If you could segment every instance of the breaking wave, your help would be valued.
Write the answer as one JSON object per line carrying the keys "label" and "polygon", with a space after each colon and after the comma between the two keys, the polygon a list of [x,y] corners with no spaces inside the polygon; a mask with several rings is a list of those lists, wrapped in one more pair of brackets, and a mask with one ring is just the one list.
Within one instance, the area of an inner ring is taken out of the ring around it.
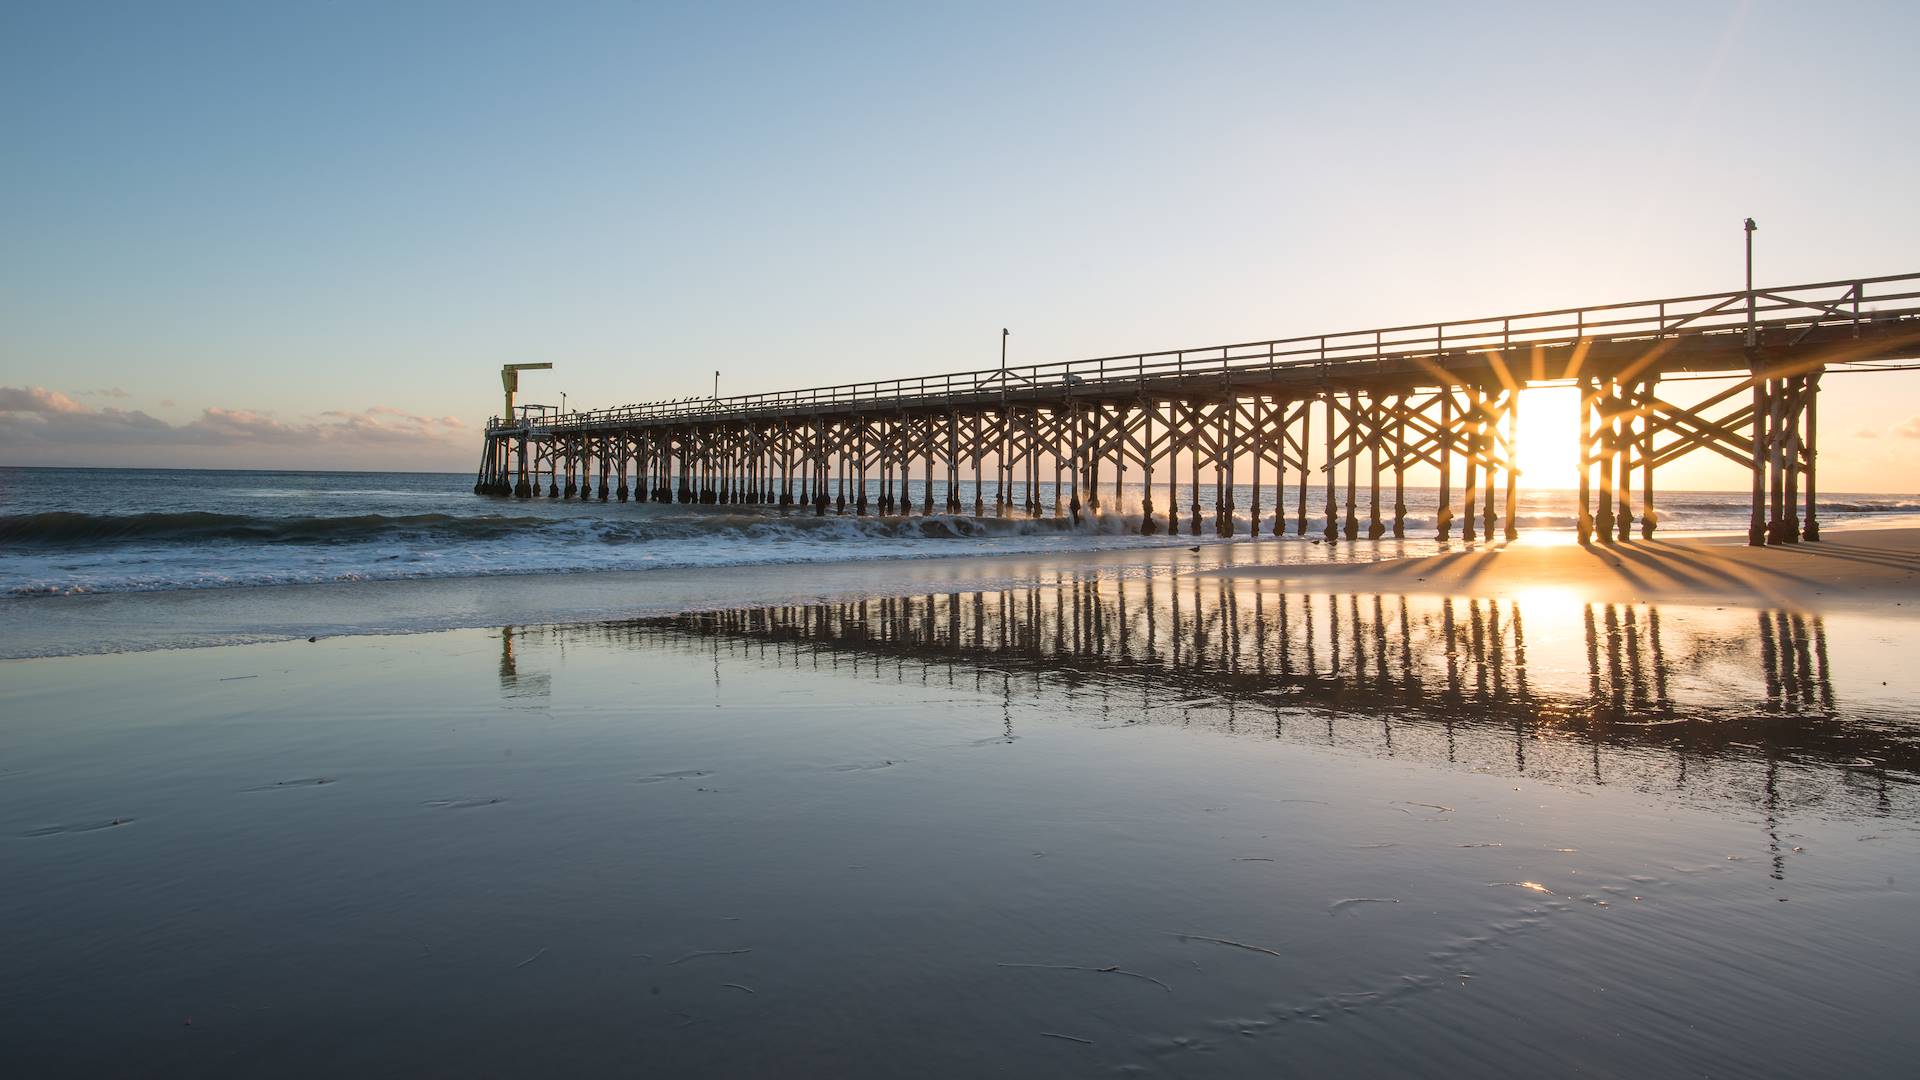
{"label": "breaking wave", "polygon": [[454,543],[546,534],[555,538],[620,543],[726,537],[817,539],[922,539],[1058,534],[1073,531],[1119,535],[1139,525],[1138,515],[1114,515],[1092,520],[1076,529],[1064,519],[997,519],[942,515],[931,517],[817,517],[801,513],[786,517],[724,512],[682,513],[669,517],[613,519],[517,516],[393,515],[374,514],[328,517],[281,517],[189,512],[101,515],[66,511],[0,517],[0,547],[93,547],[135,544],[197,544],[211,542],[302,545],[363,543],[408,540]]}

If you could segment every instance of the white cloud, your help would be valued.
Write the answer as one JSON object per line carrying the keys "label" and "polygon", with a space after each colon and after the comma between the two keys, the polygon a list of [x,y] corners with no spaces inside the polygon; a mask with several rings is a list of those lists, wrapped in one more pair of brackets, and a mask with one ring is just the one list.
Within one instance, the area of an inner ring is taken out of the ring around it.
{"label": "white cloud", "polygon": [[141,411],[107,406],[92,408],[63,393],[39,387],[0,387],[0,454],[17,463],[81,462],[110,464],[161,463],[180,460],[209,464],[329,467],[344,464],[403,469],[458,467],[478,451],[460,418],[427,416],[376,404],[357,411],[329,410],[309,419],[289,423],[265,412],[208,405],[191,421],[175,425]]}

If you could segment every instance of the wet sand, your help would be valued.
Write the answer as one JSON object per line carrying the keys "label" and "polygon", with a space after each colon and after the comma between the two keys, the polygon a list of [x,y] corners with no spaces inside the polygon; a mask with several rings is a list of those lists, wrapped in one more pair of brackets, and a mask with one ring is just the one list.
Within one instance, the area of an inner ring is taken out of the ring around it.
{"label": "wet sand", "polygon": [[1920,528],[1850,530],[1831,533],[1822,542],[1755,548],[1734,537],[1644,541],[1592,546],[1533,542],[1481,546],[1411,558],[1360,564],[1233,566],[1214,571],[1229,576],[1270,581],[1286,588],[1510,598],[1554,589],[1576,597],[1627,602],[1732,604],[1817,610],[1838,606],[1905,607],[1920,600]]}
{"label": "wet sand", "polygon": [[1168,568],[974,590],[948,582],[890,595],[607,621],[16,661],[0,671],[0,951],[8,1059],[24,1074],[632,1073],[705,1076],[1452,1075],[1905,1075],[1920,1049],[1910,994],[1920,962],[1920,726],[1906,620],[1848,607],[1827,614],[1579,601],[1552,592],[1491,601],[1319,590],[1309,595]]}
{"label": "wet sand", "polygon": [[1413,539],[1338,551],[1290,540],[1096,552],[853,562],[476,577],[0,598],[0,659],[251,643],[323,637],[632,617],[854,597],[910,594],[926,590],[999,588],[1067,575],[1117,577],[1190,572],[1253,563],[1264,565],[1403,558],[1436,551],[1433,542]]}

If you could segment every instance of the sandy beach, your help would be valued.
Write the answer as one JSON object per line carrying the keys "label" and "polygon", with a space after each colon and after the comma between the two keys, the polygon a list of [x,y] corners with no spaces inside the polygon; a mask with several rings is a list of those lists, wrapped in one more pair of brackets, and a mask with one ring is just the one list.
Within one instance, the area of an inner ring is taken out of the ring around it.
{"label": "sandy beach", "polygon": [[1644,1077],[1769,1071],[1899,1076],[1920,1049],[1906,1016],[1920,832],[1905,623],[1856,612],[1812,618],[1738,608],[1272,593],[1259,582],[1163,572],[634,619],[14,661],[0,690],[0,937],[10,968],[0,987],[11,1059],[24,1074],[242,1074],[656,1072],[680,1075],[982,1076],[1551,1073],[1571,1055]]}
{"label": "sandy beach", "polygon": [[1491,597],[1506,597],[1557,589],[1572,597],[1629,602],[1724,604],[1816,610],[1844,605],[1899,610],[1920,599],[1920,528],[1861,529],[1830,533],[1821,542],[1754,548],[1737,536],[1585,545],[1564,542],[1524,542],[1369,563],[1229,567],[1209,572],[1305,589]]}

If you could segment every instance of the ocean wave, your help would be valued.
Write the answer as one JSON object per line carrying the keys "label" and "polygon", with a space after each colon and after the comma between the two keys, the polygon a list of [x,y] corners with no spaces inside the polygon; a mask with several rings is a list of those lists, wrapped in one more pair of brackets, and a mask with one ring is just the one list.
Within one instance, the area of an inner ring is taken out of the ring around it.
{"label": "ocean wave", "polygon": [[90,549],[0,548],[0,595],[19,597],[404,580],[689,569],[718,570],[758,566],[928,559],[967,555],[1021,555],[1142,549],[1168,545],[1227,544],[1245,537],[1138,535],[1138,519],[1112,517],[1086,521],[1079,529],[1054,521],[984,521],[980,519],[864,519],[796,518],[786,523],[761,521],[699,543],[674,540],[620,544],[584,542],[601,523],[582,521],[557,536],[535,532],[455,545],[419,543],[407,538],[390,543],[307,545],[224,544],[100,547]]}
{"label": "ocean wave", "polygon": [[[62,511],[0,516],[0,548],[23,550],[207,544],[321,546],[408,541],[446,545],[522,538],[618,545],[677,540],[740,539],[764,542],[800,541],[997,538],[1047,536],[1121,536],[1137,534],[1142,520],[1137,510],[1084,516],[1079,525],[1064,517],[881,516],[815,515],[803,508],[786,515],[735,508],[639,505],[620,511],[564,515],[364,514],[333,516],[282,516],[195,511],[104,514]],[[1743,501],[1723,496],[1712,500],[1678,498],[1660,505],[1660,518],[1671,527],[1743,527],[1747,512]],[[1868,516],[1920,513],[1920,500],[1857,500],[1821,503],[1823,516]],[[1578,523],[1570,508],[1522,506],[1515,521],[1520,529],[1571,529]],[[1408,532],[1432,530],[1436,522],[1431,506],[1409,512],[1403,522]],[[1325,515],[1317,506],[1309,516],[1309,535],[1316,535]],[[1280,516],[1290,532],[1297,527],[1297,510],[1287,506]],[[1274,515],[1272,508],[1261,509],[1262,533],[1270,533]],[[1235,516],[1237,533],[1247,531],[1248,517],[1243,506]],[[1203,510],[1203,525],[1210,535],[1215,516],[1211,508]],[[1364,528],[1370,514],[1362,504],[1355,514]],[[1344,507],[1335,519],[1344,524]]]}
{"label": "ocean wave", "polygon": [[1817,505],[1820,512],[1828,514],[1898,514],[1920,512],[1920,502],[1910,501],[1886,502],[1838,502],[1822,501]]}
{"label": "ocean wave", "polygon": [[[465,491],[364,504],[355,515],[277,515],[256,501],[190,510],[138,507],[111,514],[54,510],[0,515],[0,596],[224,588],[240,586],[667,569],[718,569],[758,565],[1107,551],[1219,543],[1212,506],[1200,507],[1201,535],[1192,533],[1193,508],[1182,501],[1179,534],[1168,535],[1165,505],[1155,514],[1157,536],[1141,536],[1138,491],[1075,524],[1065,517],[869,516],[756,507],[557,501],[470,505]],[[1744,493],[1674,493],[1660,497],[1660,536],[1745,530],[1749,510]],[[1830,525],[1920,513],[1920,498],[1852,495],[1821,503],[1822,518]],[[1520,500],[1514,522],[1521,532],[1570,531],[1577,525],[1571,499],[1548,493]],[[1326,506],[1318,490],[1310,493],[1307,534],[1298,535],[1298,500],[1290,496],[1279,509],[1285,539],[1304,543],[1324,536]],[[1409,490],[1403,530],[1409,544],[1430,542],[1436,533],[1434,499]],[[1236,494],[1234,541],[1248,540],[1253,493],[1243,486]],[[1273,539],[1275,508],[1264,488],[1259,497],[1260,541]],[[1365,537],[1372,519],[1363,499],[1354,509],[1358,533]],[[1345,533],[1346,506],[1338,505],[1334,517],[1339,534]],[[1452,534],[1462,537],[1466,516],[1456,511]],[[1501,498],[1496,537],[1507,524]]]}
{"label": "ocean wave", "polygon": [[435,535],[447,538],[492,539],[551,523],[551,519],[524,517],[470,517],[436,514],[397,516],[370,514],[333,517],[270,517],[191,511],[106,515],[75,512],[54,512],[0,517],[0,545],[27,547],[97,546],[133,543],[195,543],[218,541],[265,543],[322,544],[384,539],[410,535]]}
{"label": "ocean wave", "polygon": [[54,512],[0,517],[0,548],[73,548],[211,543],[301,545],[331,545],[412,540],[445,543],[493,541],[520,537],[619,544],[734,537],[761,541],[811,540],[950,539],[1068,534],[1122,535],[1139,530],[1140,516],[1119,514],[1084,517],[1079,526],[1064,518],[980,518],[958,515],[898,517],[816,516],[803,510],[787,516],[686,508],[657,513],[637,508],[634,516],[535,516],[419,514],[285,517],[199,512],[112,514]]}

